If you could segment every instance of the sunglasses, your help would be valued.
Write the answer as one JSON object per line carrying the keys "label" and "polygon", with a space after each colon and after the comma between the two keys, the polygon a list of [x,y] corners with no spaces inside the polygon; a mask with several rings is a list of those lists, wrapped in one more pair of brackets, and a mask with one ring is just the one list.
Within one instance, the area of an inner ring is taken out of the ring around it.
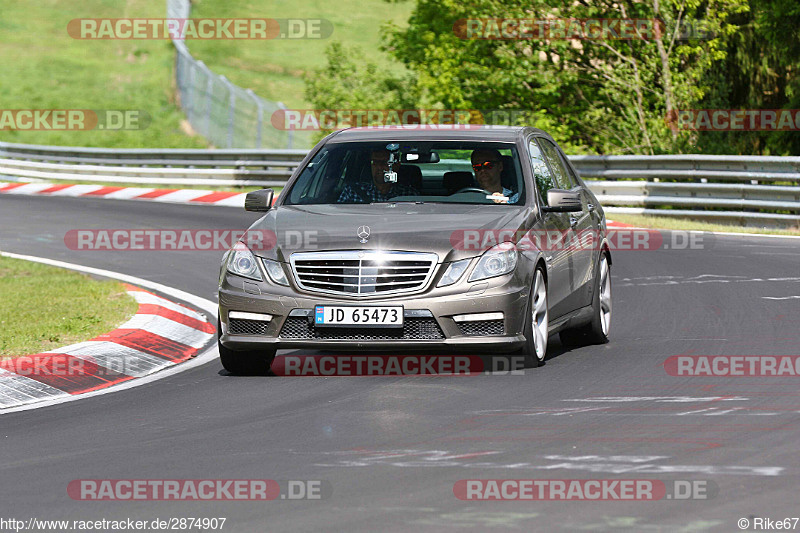
{"label": "sunglasses", "polygon": [[477,164],[473,164],[472,167],[475,172],[477,172],[482,169],[489,170],[494,168],[495,166],[499,161],[485,161],[487,162]]}

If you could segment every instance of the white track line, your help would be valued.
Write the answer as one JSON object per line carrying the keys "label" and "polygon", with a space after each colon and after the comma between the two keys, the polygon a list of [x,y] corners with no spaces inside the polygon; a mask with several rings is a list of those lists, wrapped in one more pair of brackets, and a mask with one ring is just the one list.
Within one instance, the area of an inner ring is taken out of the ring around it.
{"label": "white track line", "polygon": [[[184,301],[193,305],[207,313],[209,317],[217,317],[217,304],[211,301],[181,290],[133,276],[102,269],[38,257],[5,252],[0,252],[2,256],[35,262],[82,272],[114,279],[160,292],[176,299]],[[200,366],[213,361],[218,357],[217,345],[213,345],[194,358],[153,374],[140,378],[123,382],[111,387],[83,394],[69,395],[22,406],[6,409],[0,409],[0,415],[10,413],[40,408],[107,394],[129,389],[153,382]]]}
{"label": "white track line", "polygon": [[693,230],[665,229],[667,228],[648,228],[633,226],[622,227],[618,226],[609,226],[608,230],[620,230],[631,229],[657,231],[667,232],[666,231],[691,233],[696,234],[709,234],[725,236],[758,237],[794,239],[800,239],[800,236],[771,234],[749,233],[723,232],[715,231]]}

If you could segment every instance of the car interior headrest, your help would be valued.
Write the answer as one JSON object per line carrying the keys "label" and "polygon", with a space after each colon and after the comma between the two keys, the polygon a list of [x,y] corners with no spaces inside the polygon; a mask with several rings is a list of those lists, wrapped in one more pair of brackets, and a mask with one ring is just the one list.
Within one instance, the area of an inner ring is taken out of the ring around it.
{"label": "car interior headrest", "polygon": [[422,192],[423,178],[421,169],[415,165],[401,165],[398,172],[398,183],[413,187],[418,192]]}
{"label": "car interior headrest", "polygon": [[501,174],[501,185],[507,189],[516,191],[518,187],[516,174],[514,166],[514,162],[512,156],[501,156],[503,165],[503,170]]}
{"label": "car interior headrest", "polygon": [[445,189],[447,189],[449,194],[452,194],[464,188],[477,186],[472,173],[468,171],[453,171],[447,172],[443,175],[443,185]]}

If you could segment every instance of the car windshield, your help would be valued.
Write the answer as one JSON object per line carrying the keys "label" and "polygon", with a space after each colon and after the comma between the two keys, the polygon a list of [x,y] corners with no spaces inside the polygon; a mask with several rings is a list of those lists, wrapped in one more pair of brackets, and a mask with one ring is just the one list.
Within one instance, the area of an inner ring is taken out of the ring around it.
{"label": "car windshield", "polygon": [[413,142],[399,141],[331,143],[323,147],[306,166],[289,190],[283,192],[284,204],[293,205],[414,202],[436,202],[499,205],[519,205],[524,203],[525,190],[518,153],[513,143],[498,143],[451,141]]}

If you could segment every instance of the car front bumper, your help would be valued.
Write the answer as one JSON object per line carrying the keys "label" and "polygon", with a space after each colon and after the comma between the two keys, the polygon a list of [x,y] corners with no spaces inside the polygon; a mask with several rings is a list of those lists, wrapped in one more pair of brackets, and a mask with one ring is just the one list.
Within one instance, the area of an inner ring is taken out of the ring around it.
{"label": "car front bumper", "polygon": [[[284,349],[383,351],[392,350],[439,350],[484,355],[515,351],[524,345],[523,331],[530,286],[523,269],[519,266],[512,274],[472,283],[462,281],[450,287],[429,289],[422,293],[382,298],[345,298],[307,292],[296,288],[246,280],[226,272],[221,277],[219,291],[220,343],[232,350]],[[403,306],[406,326],[400,338],[398,331],[370,328],[338,330],[331,328],[316,328],[311,324],[315,305]],[[271,315],[271,320],[260,322],[257,333],[241,334],[240,327],[234,334],[231,330],[230,311]],[[466,326],[455,321],[453,316],[503,312],[502,327],[498,322],[479,324],[475,322]]]}

